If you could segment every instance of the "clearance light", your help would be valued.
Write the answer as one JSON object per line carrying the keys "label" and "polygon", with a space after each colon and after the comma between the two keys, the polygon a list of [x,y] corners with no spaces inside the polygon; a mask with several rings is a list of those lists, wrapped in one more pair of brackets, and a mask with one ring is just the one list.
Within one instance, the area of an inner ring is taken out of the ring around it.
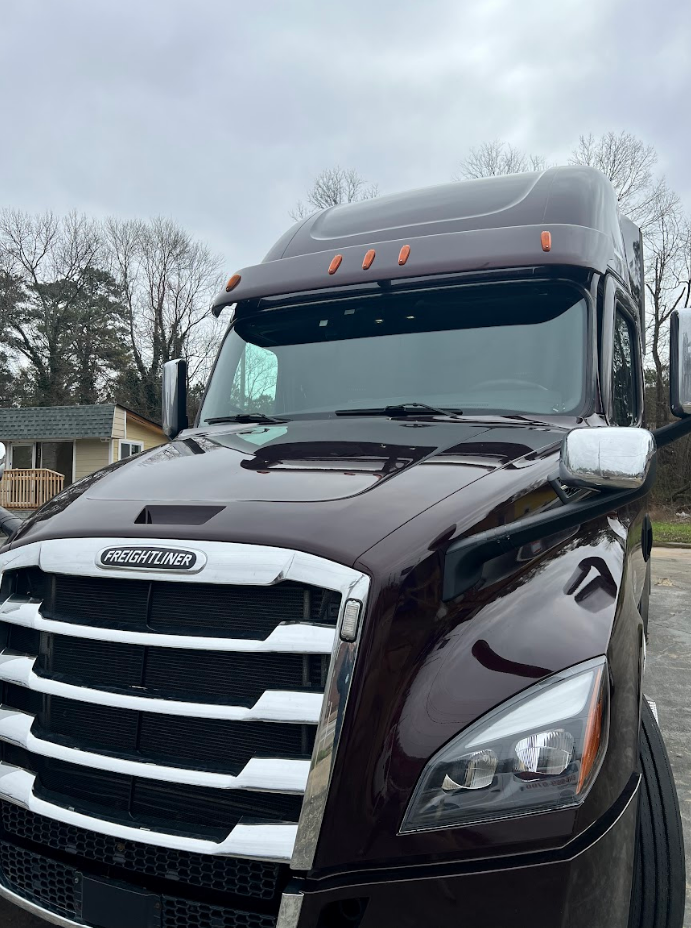
{"label": "clearance light", "polygon": [[330,263],[328,270],[329,275],[334,275],[342,263],[343,257],[341,254],[336,254]]}
{"label": "clearance light", "polygon": [[347,601],[345,606],[340,635],[341,639],[345,641],[353,642],[357,637],[362,604],[358,601],[353,599]]}
{"label": "clearance light", "polygon": [[231,276],[228,281],[226,285],[226,292],[230,292],[240,283],[241,279],[241,275],[237,274]]}
{"label": "clearance light", "polygon": [[399,266],[405,265],[409,257],[411,249],[409,245],[404,245],[399,252],[398,261]]}
{"label": "clearance light", "polygon": [[371,249],[367,251],[363,260],[362,267],[363,270],[368,270],[372,265],[374,261],[375,257],[375,249]]}
{"label": "clearance light", "polygon": [[428,762],[415,789],[401,826],[402,833],[456,826],[580,806],[597,774],[607,746],[609,719],[609,678],[605,657],[592,660],[542,680],[489,713],[454,738]]}
{"label": "clearance light", "polygon": [[552,243],[551,237],[551,233],[548,231],[543,231],[541,234],[541,240],[542,250],[545,252],[550,252]]}

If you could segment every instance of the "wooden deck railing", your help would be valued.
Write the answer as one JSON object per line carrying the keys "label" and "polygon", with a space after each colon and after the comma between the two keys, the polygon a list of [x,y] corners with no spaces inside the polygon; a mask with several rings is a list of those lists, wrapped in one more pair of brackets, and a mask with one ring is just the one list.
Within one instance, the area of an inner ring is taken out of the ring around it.
{"label": "wooden deck railing", "polygon": [[10,469],[6,470],[0,482],[0,505],[8,509],[15,509],[22,510],[38,508],[63,489],[64,475],[60,473],[44,468],[36,469]]}

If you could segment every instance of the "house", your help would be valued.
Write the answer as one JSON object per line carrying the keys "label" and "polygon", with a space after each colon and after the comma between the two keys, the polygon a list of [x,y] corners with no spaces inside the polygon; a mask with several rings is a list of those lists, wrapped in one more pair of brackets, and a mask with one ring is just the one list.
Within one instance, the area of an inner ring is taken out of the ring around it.
{"label": "house", "polygon": [[0,485],[0,505],[10,509],[34,509],[73,482],[109,464],[164,443],[166,439],[161,427],[152,421],[122,406],[114,404],[50,407],[0,408],[0,439],[7,447],[7,469]]}

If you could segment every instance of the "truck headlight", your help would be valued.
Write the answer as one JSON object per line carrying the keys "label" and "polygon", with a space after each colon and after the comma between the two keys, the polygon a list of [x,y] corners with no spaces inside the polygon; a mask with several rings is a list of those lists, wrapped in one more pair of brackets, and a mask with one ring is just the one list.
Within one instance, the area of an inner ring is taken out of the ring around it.
{"label": "truck headlight", "polygon": [[609,685],[606,659],[601,657],[553,675],[506,702],[461,733],[433,757],[424,769],[400,827],[403,833],[467,824],[574,806],[582,802],[598,770],[606,748],[609,720]]}

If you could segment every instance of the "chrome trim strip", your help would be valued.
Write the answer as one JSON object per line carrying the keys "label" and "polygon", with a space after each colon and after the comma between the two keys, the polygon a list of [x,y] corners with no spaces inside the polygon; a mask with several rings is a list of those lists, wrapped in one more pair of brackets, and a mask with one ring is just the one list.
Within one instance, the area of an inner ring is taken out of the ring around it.
{"label": "chrome trim strip", "polygon": [[158,580],[174,583],[206,583],[228,585],[272,585],[287,579],[346,593],[363,576],[359,571],[317,556],[282,548],[226,542],[195,541],[189,543],[207,556],[207,563],[199,573],[189,574],[131,568],[120,570],[115,574],[106,568],[99,567],[94,561],[102,548],[143,542],[148,546],[168,546],[186,543],[184,539],[100,537],[55,539],[27,544],[0,555],[0,570],[39,565],[45,572],[95,577],[110,577]]}
{"label": "chrome trim strip", "polygon": [[276,928],[298,928],[298,925],[304,897],[304,893],[286,893],[282,894],[280,906],[276,924]]}
{"label": "chrome trim strip", "polygon": [[336,629],[305,623],[291,623],[278,625],[265,640],[196,637],[185,635],[158,634],[153,632],[133,632],[124,630],[73,624],[44,618],[40,612],[41,603],[10,598],[0,605],[0,621],[49,633],[92,640],[191,650],[212,650],[222,652],[328,654],[332,652]]}
{"label": "chrome trim strip", "polygon": [[266,690],[252,708],[245,707],[198,703],[127,695],[77,686],[42,677],[33,672],[35,658],[5,653],[0,653],[0,681],[16,684],[37,692],[104,706],[178,716],[236,721],[286,722],[300,724],[318,724],[324,694],[318,693]]}
{"label": "chrome trim strip", "polygon": [[16,804],[34,813],[63,823],[121,839],[195,853],[217,856],[232,856],[252,859],[285,862],[290,860],[297,830],[297,824],[237,824],[223,841],[219,843],[117,824],[104,819],[97,818],[55,805],[39,798],[33,792],[35,776],[25,770],[0,762],[0,799]]}
{"label": "chrome trim strip", "polygon": [[347,600],[355,599],[362,603],[361,616],[366,614],[369,579],[363,574],[358,581],[342,599],[339,619],[338,632],[330,665],[321,715],[317,731],[309,776],[301,813],[291,868],[295,870],[310,870],[313,863],[329,790],[347,704],[363,622],[361,620],[355,641],[343,641],[340,634]]}
{"label": "chrome trim strip", "polygon": [[103,755],[65,746],[38,738],[30,731],[36,718],[26,713],[0,707],[0,740],[22,747],[34,754],[96,769],[173,783],[201,786],[223,790],[235,790],[239,789],[299,794],[304,793],[309,771],[309,761],[274,758],[251,758],[238,776],[167,766]]}

